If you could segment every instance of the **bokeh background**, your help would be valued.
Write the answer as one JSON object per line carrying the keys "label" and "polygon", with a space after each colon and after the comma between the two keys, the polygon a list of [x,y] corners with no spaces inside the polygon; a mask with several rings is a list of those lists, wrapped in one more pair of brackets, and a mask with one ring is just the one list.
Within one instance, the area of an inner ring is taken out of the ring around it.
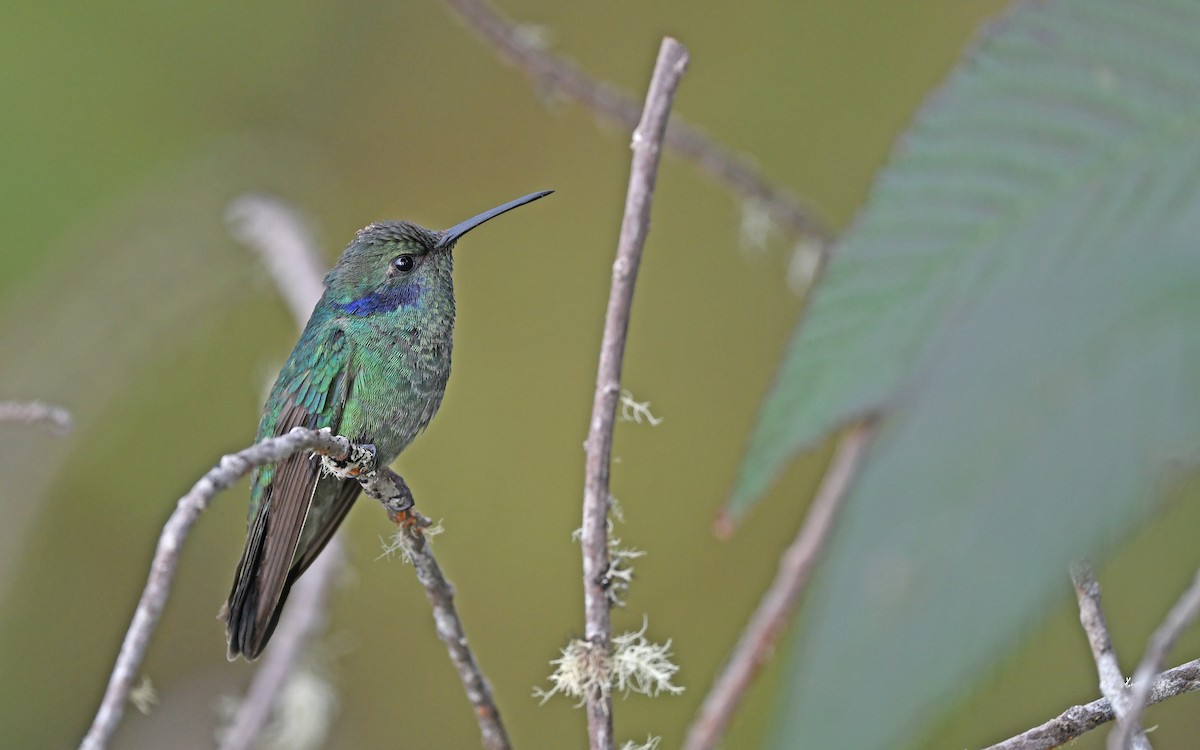
{"label": "bokeh background", "polygon": [[[87,728],[140,591],[159,530],[178,497],[221,455],[251,442],[265,389],[295,340],[295,323],[253,255],[229,238],[222,221],[227,204],[249,190],[279,194],[307,213],[330,263],[360,225],[401,217],[439,228],[538,188],[558,193],[475,232],[456,250],[459,312],[454,372],[440,417],[398,463],[426,514],[445,520],[437,554],[459,593],[460,612],[518,747],[582,747],[584,718],[568,699],[534,700],[560,647],[582,629],[580,561],[571,533],[579,524],[583,452],[601,326],[629,164],[628,137],[574,104],[546,98],[436,2],[151,3],[114,0],[106,3],[6,3],[0,11],[0,398],[47,399],[69,406],[79,425],[65,440],[36,429],[0,426],[0,742],[6,747],[69,747]],[[711,530],[762,396],[803,301],[785,283],[793,237],[747,241],[740,202],[683,160],[664,160],[633,316],[624,383],[665,422],[618,426],[613,488],[626,513],[617,535],[647,553],[616,627],[672,642],[684,695],[616,701],[618,740],[658,735],[675,747],[796,528],[825,456],[802,459],[730,541],[717,541]],[[591,73],[642,96],[662,34],[677,35],[693,54],[675,111],[758,163],[770,178],[802,195],[834,229],[849,222],[900,129],[1001,1],[924,0],[920,2],[575,3],[513,0],[499,8]],[[478,732],[411,571],[379,554],[390,525],[365,501],[347,521],[351,572],[337,592],[315,670],[337,694],[329,747],[474,748]],[[222,626],[215,618],[242,546],[246,497],[245,482],[217,499],[186,545],[171,599],[144,666],[160,697],[150,715],[129,712],[115,745],[133,748],[209,746],[224,702],[244,689],[252,668],[226,662]],[[986,676],[947,726],[930,728],[929,747],[987,745],[1096,695],[1064,574],[1063,599],[1007,665]],[[1200,558],[1185,532],[1200,520],[1195,502],[1175,504],[1101,572],[1116,638],[1132,658]],[[768,727],[777,672],[767,667],[726,744],[755,748]],[[1165,709],[1160,746],[1183,747],[1198,728],[1193,699]]]}

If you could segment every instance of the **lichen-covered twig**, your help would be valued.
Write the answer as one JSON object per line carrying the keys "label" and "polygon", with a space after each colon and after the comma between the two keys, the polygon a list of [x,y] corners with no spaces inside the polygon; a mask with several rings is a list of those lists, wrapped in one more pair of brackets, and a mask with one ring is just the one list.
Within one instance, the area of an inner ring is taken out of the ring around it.
{"label": "lichen-covered twig", "polygon": [[[496,12],[482,0],[446,0],[446,4],[470,28],[497,51],[502,58],[519,69],[532,80],[540,91],[576,101],[590,109],[595,117],[631,132],[639,122],[640,110],[637,101],[609,83],[594,79],[574,64],[545,50],[528,34]],[[828,246],[830,233],[812,211],[786,190],[772,183],[746,161],[695,127],[675,117],[666,133],[664,146],[695,164],[712,178],[769,215],[774,221],[794,234],[813,239],[824,249]]]}
{"label": "lichen-covered twig", "polygon": [[0,401],[0,423],[18,423],[27,424],[44,423],[50,425],[56,433],[63,434],[69,432],[73,425],[73,420],[69,411],[63,407],[38,401]]}
{"label": "lichen-covered twig", "polygon": [[684,750],[707,750],[716,746],[725,732],[741,700],[782,632],[822,553],[843,501],[867,451],[875,430],[873,419],[868,419],[853,428],[842,439],[818,490],[797,536],[781,558],[778,572],[739,640],[730,659],[705,699],[689,731],[683,746]]}
{"label": "lichen-covered twig", "polygon": [[[1049,750],[1065,745],[1086,733],[1114,719],[1115,715],[1111,704],[1106,697],[1085,704],[1071,707],[1055,718],[999,743],[989,746],[984,750]],[[1152,681],[1148,699],[1148,704],[1155,704],[1175,696],[1200,690],[1200,659],[1173,668],[1160,674]]]}
{"label": "lichen-covered twig", "polygon": [[[608,531],[609,487],[612,435],[620,393],[620,377],[636,276],[649,226],[650,208],[661,150],[662,140],[674,95],[688,61],[686,48],[670,37],[663,40],[648,92],[642,118],[632,137],[633,160],[603,333],[595,394],[586,448],[586,470],[581,541],[583,559],[585,618],[585,637],[599,652],[608,653],[611,648],[610,600],[604,579],[609,567]],[[611,696],[596,688],[587,695],[588,730],[591,750],[610,750],[613,746]]]}
{"label": "lichen-covered twig", "polygon": [[[1085,563],[1080,562],[1072,565],[1070,571],[1080,611],[1080,622],[1087,636],[1097,668],[1100,690],[1115,710],[1118,722],[1129,723],[1129,697],[1124,678],[1111,642],[1100,601],[1100,587],[1090,567]],[[1131,726],[1132,747],[1138,750],[1149,750],[1150,744],[1138,725]]]}
{"label": "lichen-covered twig", "polygon": [[1200,572],[1198,572],[1191,585],[1178,600],[1162,623],[1151,636],[1145,653],[1132,677],[1129,689],[1129,704],[1127,717],[1111,731],[1109,738],[1109,750],[1125,750],[1133,737],[1132,730],[1139,725],[1142,714],[1154,685],[1154,677],[1176,641],[1183,631],[1193,623],[1200,611]]}

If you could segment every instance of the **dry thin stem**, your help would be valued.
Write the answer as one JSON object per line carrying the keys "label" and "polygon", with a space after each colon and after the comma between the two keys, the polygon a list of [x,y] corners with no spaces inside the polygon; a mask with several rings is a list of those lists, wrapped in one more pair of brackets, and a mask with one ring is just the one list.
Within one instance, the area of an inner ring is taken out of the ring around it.
{"label": "dry thin stem", "polygon": [[[1107,697],[1081,706],[1072,706],[1049,721],[983,750],[1049,750],[1068,743],[1099,726],[1117,718]],[[1161,703],[1168,698],[1200,690],[1200,658],[1159,674],[1152,682],[1148,703]]]}
{"label": "dry thin stem", "polygon": [[[1115,714],[1108,699],[1102,698],[1083,705],[1073,706],[1058,716],[1034,728],[984,749],[989,750],[1048,750],[1064,745],[1103,724],[1114,720]],[[1200,658],[1159,674],[1153,681],[1148,696],[1148,704],[1156,704],[1175,696],[1200,690]]]}
{"label": "dry thin stem", "polygon": [[57,434],[64,434],[69,432],[73,425],[73,420],[69,411],[63,407],[56,405],[38,401],[0,401],[0,423],[14,423],[29,424],[42,423],[50,425]]}
{"label": "dry thin stem", "polygon": [[508,750],[511,746],[490,687],[469,647],[465,631],[454,604],[455,589],[444,577],[419,524],[404,524],[396,538],[411,560],[418,579],[424,588],[433,613],[437,634],[444,643],[473,708],[480,729],[483,747],[489,750]]}
{"label": "dry thin stem", "polygon": [[720,742],[742,698],[771,652],[778,637],[783,630],[821,555],[842,503],[867,451],[875,431],[875,420],[869,419],[857,425],[841,440],[796,538],[781,558],[778,573],[744,631],[729,661],[702,704],[683,745],[684,750],[708,750]]}
{"label": "dry thin stem", "polygon": [[[1098,673],[1100,690],[1114,708],[1119,722],[1123,724],[1129,721],[1129,698],[1124,678],[1111,642],[1100,601],[1100,587],[1090,567],[1083,562],[1072,564],[1070,571],[1080,610],[1080,621],[1086,633]],[[1150,744],[1136,724],[1131,726],[1133,737],[1133,747],[1139,750],[1149,750]]]}
{"label": "dry thin stem", "polygon": [[[447,4],[464,23],[496,50],[503,59],[521,70],[541,91],[575,101],[589,108],[597,119],[614,124],[629,132],[639,123],[639,109],[637,101],[609,83],[594,79],[572,63],[541,48],[531,36],[497,13],[482,0],[445,0]],[[695,164],[715,180],[767,212],[775,222],[796,234],[816,239],[824,251],[829,247],[830,234],[821,222],[788,191],[772,183],[746,161],[693,126],[676,117],[668,128],[664,143],[667,148]]]}
{"label": "dry thin stem", "polygon": [[[295,586],[272,641],[272,648],[265,654],[221,744],[222,750],[243,750],[252,747],[270,719],[276,701],[309,644],[324,629],[325,612],[334,582],[345,565],[342,536],[339,532]],[[302,329],[323,292],[323,262],[308,223],[299,210],[277,197],[259,194],[247,194],[234,200],[227,209],[226,218],[231,234],[258,254],[293,315],[298,328]]]}
{"label": "dry thin stem", "polygon": [[1161,667],[1171,649],[1182,632],[1193,623],[1200,611],[1200,572],[1198,572],[1191,585],[1178,600],[1162,623],[1151,636],[1147,649],[1133,675],[1129,692],[1129,705],[1127,718],[1111,731],[1108,743],[1110,750],[1124,750],[1130,746],[1130,728],[1138,725],[1153,686],[1153,677]]}
{"label": "dry thin stem", "polygon": [[234,454],[226,455],[181,498],[165,525],[157,546],[147,582],[124,640],[96,717],[81,745],[82,750],[101,750],[107,746],[124,712],[128,696],[136,681],[149,641],[164,608],[178,562],[181,547],[192,526],[217,493],[227,488],[255,467],[281,460],[299,451],[309,450],[336,458],[345,458],[354,446],[346,438],[333,435],[327,431],[315,431],[296,428],[285,435],[267,439]]}
{"label": "dry thin stem", "polygon": [[[641,119],[632,137],[633,158],[603,335],[595,394],[587,444],[586,471],[581,542],[583,561],[585,617],[585,638],[606,654],[611,648],[610,599],[603,580],[610,563],[607,526],[612,435],[620,392],[620,377],[636,276],[649,226],[649,215],[663,138],[674,95],[689,59],[685,48],[669,36],[662,42]],[[613,744],[611,697],[607,692],[593,688],[587,696],[588,731],[591,750],[611,750]]]}

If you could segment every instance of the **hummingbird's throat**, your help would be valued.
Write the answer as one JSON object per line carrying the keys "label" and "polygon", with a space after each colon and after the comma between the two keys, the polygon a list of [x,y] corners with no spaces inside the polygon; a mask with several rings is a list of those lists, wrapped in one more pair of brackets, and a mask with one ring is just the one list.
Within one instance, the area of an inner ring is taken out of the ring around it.
{"label": "hummingbird's throat", "polygon": [[364,296],[347,303],[336,305],[340,310],[351,315],[362,317],[378,313],[391,312],[400,308],[418,304],[421,288],[417,282],[413,281],[405,284],[392,286],[383,290],[376,290]]}

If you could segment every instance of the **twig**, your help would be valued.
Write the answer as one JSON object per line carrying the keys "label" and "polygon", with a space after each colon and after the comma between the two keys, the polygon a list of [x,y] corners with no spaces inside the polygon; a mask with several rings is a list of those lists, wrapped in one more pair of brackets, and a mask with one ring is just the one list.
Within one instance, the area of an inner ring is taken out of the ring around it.
{"label": "twig", "polygon": [[490,687],[469,647],[466,635],[454,604],[454,588],[444,577],[429,545],[421,532],[418,524],[404,524],[396,537],[412,562],[418,579],[425,589],[427,598],[432,607],[436,630],[440,639],[444,642],[473,708],[481,733],[483,747],[489,750],[507,750],[511,747]]}
{"label": "twig", "polygon": [[[1124,724],[1129,721],[1129,698],[1125,682],[1113,648],[1100,602],[1100,588],[1089,565],[1081,562],[1072,565],[1070,571],[1080,610],[1080,621],[1086,633],[1098,673],[1100,690],[1114,708],[1118,721]],[[1139,750],[1149,750],[1150,746],[1140,728],[1133,724],[1133,747]]]}
{"label": "twig", "polygon": [[50,425],[57,434],[66,434],[73,426],[73,420],[70,412],[63,407],[38,401],[0,401],[0,423],[20,423],[24,424],[45,423]]}
{"label": "twig", "polygon": [[[588,438],[581,542],[583,562],[585,617],[585,636],[601,654],[611,650],[610,599],[604,582],[609,568],[607,518],[610,503],[609,480],[613,429],[620,392],[620,377],[636,276],[649,226],[649,217],[662,140],[674,95],[688,61],[686,49],[669,36],[663,40],[648,91],[642,118],[632,137],[633,158],[603,334],[596,387]],[[610,750],[613,746],[611,696],[597,686],[587,696],[588,730],[591,750]]]}
{"label": "twig", "polygon": [[[594,79],[575,65],[542,49],[529,35],[497,13],[482,0],[445,0],[447,4],[464,23],[497,51],[502,58],[522,71],[540,90],[578,102],[591,110],[597,119],[610,122],[629,132],[640,122],[638,102],[610,84]],[[830,233],[808,208],[787,191],[771,183],[743,159],[709,137],[697,128],[676,117],[668,128],[664,143],[667,148],[695,164],[716,181],[726,186],[744,199],[754,201],[779,224],[796,234],[817,239],[825,256],[830,240]]]}
{"label": "twig", "polygon": [[[1064,745],[1097,727],[1114,719],[1115,714],[1108,699],[1102,698],[1084,705],[1071,707],[1061,714],[1045,723],[997,744],[990,746],[984,750],[1047,750]],[[1148,704],[1156,704],[1175,696],[1200,690],[1200,659],[1184,664],[1162,673],[1153,681],[1148,698]]]}
{"label": "twig", "polygon": [[778,637],[783,630],[820,557],[848,490],[858,471],[875,432],[875,419],[867,419],[855,426],[840,442],[796,538],[782,556],[776,576],[744,631],[729,661],[702,704],[683,745],[684,750],[707,750],[716,746],[724,734],[747,689],[770,654]]}
{"label": "twig", "polygon": [[[221,743],[222,750],[243,750],[252,747],[269,720],[276,701],[309,644],[324,628],[326,607],[334,581],[343,568],[345,559],[341,532],[337,533],[327,547],[296,584],[272,641],[272,647],[265,655]],[[298,327],[303,327],[323,292],[323,262],[308,224],[299,210],[276,197],[258,194],[248,194],[235,199],[227,209],[226,220],[232,235],[257,253],[289,307]]]}
{"label": "twig", "polygon": [[81,750],[101,750],[107,746],[123,714],[129,693],[135,682],[151,636],[163,611],[178,561],[180,549],[192,526],[217,493],[227,488],[255,467],[281,460],[299,451],[310,450],[336,458],[345,458],[354,446],[346,438],[333,435],[327,431],[315,431],[296,428],[286,435],[267,439],[237,453],[224,456],[216,466],[208,471],[180,500],[165,525],[157,546],[147,582],[124,640],[96,717],[81,745]]}
{"label": "twig", "polygon": [[[410,561],[432,607],[436,632],[447,648],[451,661],[456,669],[475,714],[481,733],[483,747],[487,750],[509,750],[510,744],[490,687],[471,650],[462,624],[454,605],[454,588],[443,575],[430,546],[425,539],[422,529],[431,525],[429,520],[411,510],[414,500],[412,494],[404,480],[388,467],[374,467],[374,451],[368,456],[353,453],[334,467],[335,471],[345,470],[359,481],[366,493],[381,502],[391,518],[401,525],[396,538]],[[353,450],[367,452],[362,446],[355,446]],[[368,471],[362,471],[363,465],[373,467]]]}
{"label": "twig", "polygon": [[1138,726],[1152,687],[1153,677],[1158,671],[1178,638],[1200,613],[1200,572],[1198,572],[1192,583],[1172,608],[1163,622],[1151,636],[1147,649],[1133,675],[1129,692],[1129,706],[1126,720],[1113,729],[1109,737],[1109,750],[1125,750],[1130,744],[1131,735],[1130,728]]}

